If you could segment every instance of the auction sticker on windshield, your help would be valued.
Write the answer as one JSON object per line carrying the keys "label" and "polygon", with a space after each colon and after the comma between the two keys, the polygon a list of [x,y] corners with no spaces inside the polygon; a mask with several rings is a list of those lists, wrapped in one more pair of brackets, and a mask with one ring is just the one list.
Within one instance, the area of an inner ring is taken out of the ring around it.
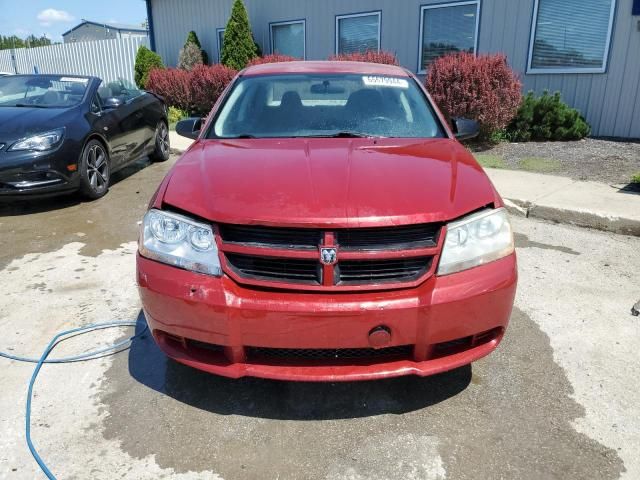
{"label": "auction sticker on windshield", "polygon": [[392,77],[372,76],[363,76],[363,83],[367,86],[387,87],[407,89],[409,88],[409,82],[405,79]]}

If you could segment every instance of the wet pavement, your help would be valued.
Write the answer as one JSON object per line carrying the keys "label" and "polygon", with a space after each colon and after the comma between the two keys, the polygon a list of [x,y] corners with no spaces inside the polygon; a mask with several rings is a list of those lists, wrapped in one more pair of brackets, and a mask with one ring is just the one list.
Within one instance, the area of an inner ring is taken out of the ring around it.
{"label": "wet pavement", "polygon": [[[514,218],[520,266],[520,281],[516,305],[505,340],[496,352],[473,365],[427,379],[409,377],[383,381],[340,384],[310,384],[249,379],[229,380],[193,370],[166,359],[146,334],[127,351],[92,362],[45,366],[38,381],[34,403],[33,440],[59,479],[164,478],[189,479],[517,479],[640,479],[640,414],[639,363],[636,348],[640,322],[628,312],[640,295],[640,239]],[[36,355],[59,329],[89,322],[138,319],[138,330],[144,325],[135,287],[134,258],[137,222],[172,160],[163,165],[140,162],[123,173],[106,198],[87,204],[72,197],[0,205],[0,328],[4,333],[0,349]],[[29,455],[23,436],[24,395],[32,367],[0,359],[4,389],[0,399],[0,478],[21,479],[43,478]],[[56,355],[68,354],[111,342],[132,331],[122,329],[71,339]]]}

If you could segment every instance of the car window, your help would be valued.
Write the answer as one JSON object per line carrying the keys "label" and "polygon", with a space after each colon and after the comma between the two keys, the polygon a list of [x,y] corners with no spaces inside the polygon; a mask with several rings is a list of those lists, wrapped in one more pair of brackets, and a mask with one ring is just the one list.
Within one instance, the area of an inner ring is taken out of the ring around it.
{"label": "car window", "polygon": [[42,108],[58,108],[71,107],[77,105],[83,100],[89,82],[89,78],[75,77],[68,77],[56,75],[17,75],[13,76],[0,77],[0,107],[14,107],[18,106],[25,107],[34,106]]}
{"label": "car window", "polygon": [[139,89],[129,81],[125,79],[119,79],[115,81],[109,82],[104,86],[99,89],[100,96],[103,100],[110,97],[116,97],[120,99],[124,102],[128,102],[144,94],[144,91]]}
{"label": "car window", "polygon": [[298,137],[329,136],[345,132],[371,136],[423,138],[444,137],[445,135],[433,109],[422,91],[411,78],[402,77],[348,74],[316,75],[298,74],[247,77],[240,79],[234,86],[224,104],[209,136],[215,138],[226,138],[240,136],[265,137]]}
{"label": "car window", "polygon": [[91,104],[90,108],[92,113],[99,113],[103,110],[101,106],[102,104],[100,100],[98,92],[93,98]]}

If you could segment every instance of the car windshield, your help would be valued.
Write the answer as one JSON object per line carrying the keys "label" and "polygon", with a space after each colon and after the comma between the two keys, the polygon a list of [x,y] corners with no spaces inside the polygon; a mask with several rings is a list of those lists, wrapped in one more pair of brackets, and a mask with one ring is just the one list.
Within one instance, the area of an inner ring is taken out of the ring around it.
{"label": "car windshield", "polygon": [[89,82],[89,78],[59,76],[55,75],[35,75],[21,76],[0,76],[0,107],[22,107],[45,108],[65,108],[77,105],[82,101]]}
{"label": "car windshield", "polygon": [[208,134],[208,138],[271,138],[294,137],[387,137],[432,138],[445,136],[439,121],[424,94],[412,78],[374,75],[342,74],[287,74],[247,77],[241,78],[234,86]]}

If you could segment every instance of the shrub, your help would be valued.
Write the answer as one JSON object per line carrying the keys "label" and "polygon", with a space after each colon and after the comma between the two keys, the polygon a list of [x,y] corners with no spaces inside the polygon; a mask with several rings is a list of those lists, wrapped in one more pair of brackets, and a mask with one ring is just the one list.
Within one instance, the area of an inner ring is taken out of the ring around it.
{"label": "shrub", "polygon": [[191,71],[190,86],[192,94],[192,111],[197,114],[203,116],[208,114],[221,94],[237,73],[237,71],[220,64],[208,66],[201,65],[197,66]]}
{"label": "shrub", "polygon": [[198,37],[195,31],[190,31],[188,34],[184,47],[191,43],[196,45],[201,51],[202,57],[203,62],[205,65],[209,63],[208,59],[208,55],[207,53],[202,47]]}
{"label": "shrub", "polygon": [[233,6],[230,18],[225,29],[223,48],[221,54],[221,63],[236,70],[240,70],[244,68],[250,60],[258,56],[258,51],[252,35],[248,15],[242,0],[235,0]]}
{"label": "shrub", "polygon": [[192,70],[195,66],[204,64],[203,57],[201,49],[194,43],[188,43],[180,50],[179,55],[178,67],[185,70]]}
{"label": "shrub", "polygon": [[146,88],[149,72],[154,68],[165,68],[161,58],[157,53],[153,52],[143,45],[138,50],[136,56],[134,70],[134,79],[137,86],[142,89]]}
{"label": "shrub", "polygon": [[193,104],[193,97],[191,83],[191,72],[185,70],[173,68],[167,69],[154,69],[149,72],[149,77],[147,83],[148,90],[163,97],[167,105],[179,108],[179,109],[190,112]]}
{"label": "shrub", "polygon": [[287,55],[275,54],[271,54],[261,57],[257,57],[252,59],[246,66],[251,66],[270,63],[287,62],[299,60],[295,58]]}
{"label": "shrub", "polygon": [[394,53],[382,51],[376,51],[370,50],[363,53],[358,52],[354,53],[333,55],[328,59],[335,61],[349,61],[364,62],[394,65],[400,65]]}
{"label": "shrub", "polygon": [[508,127],[508,133],[512,141],[517,141],[521,142],[534,140],[539,141],[552,140],[557,141],[578,140],[590,135],[591,127],[581,115],[578,110],[572,108],[562,101],[560,91],[552,95],[546,90],[540,97],[535,97],[534,92],[529,92],[524,99],[515,117]]}
{"label": "shrub", "polygon": [[189,116],[189,112],[180,109],[176,107],[170,106],[168,110],[168,120],[170,125],[175,125],[179,121]]}
{"label": "shrub", "polygon": [[522,100],[521,83],[514,72],[508,66],[506,56],[501,54],[476,56],[469,53],[457,53],[438,58],[430,65],[426,85],[434,100],[448,120],[454,117],[463,117],[476,120],[480,123],[482,136],[486,138],[493,131],[505,128],[514,117]]}
{"label": "shrub", "polygon": [[148,89],[164,98],[167,105],[179,109],[188,114],[203,115],[207,114],[211,109],[220,95],[236,74],[236,71],[219,64],[209,66],[197,65],[190,71],[172,68],[168,69],[154,69],[149,73]]}

